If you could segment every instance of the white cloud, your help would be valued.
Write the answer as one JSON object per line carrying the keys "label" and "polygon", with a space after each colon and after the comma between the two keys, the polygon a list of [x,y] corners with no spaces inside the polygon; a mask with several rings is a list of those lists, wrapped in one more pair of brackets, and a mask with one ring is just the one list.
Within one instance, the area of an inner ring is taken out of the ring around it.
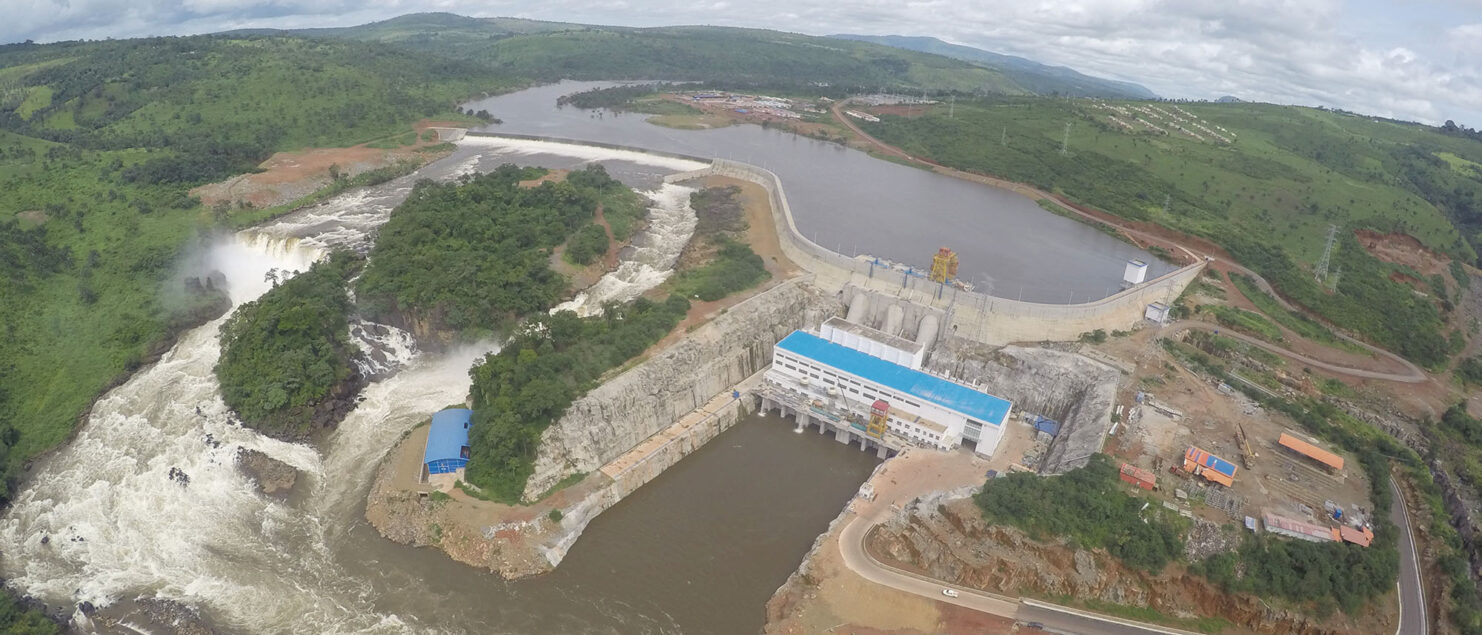
{"label": "white cloud", "polygon": [[818,34],[845,32],[931,36],[1105,76],[1136,81],[1170,97],[1211,98],[1229,93],[1245,99],[1326,106],[1436,123],[1447,118],[1482,126],[1482,22],[1428,30],[1407,18],[1416,15],[1478,15],[1480,0],[1431,0],[1430,4],[1380,8],[1371,21],[1385,25],[1386,42],[1366,41],[1344,29],[1345,18],[1373,6],[1337,0],[821,0],[753,0],[749,2],[670,0],[22,0],[0,27],[0,41],[190,33],[249,27],[337,26],[360,23],[409,12],[443,10],[469,15],[501,15],[563,21],[642,26],[669,24],[710,24],[770,28]]}
{"label": "white cloud", "polygon": [[[1482,55],[1482,23],[1474,23],[1449,28],[1446,35],[1446,45],[1454,52],[1463,55]],[[1477,61],[1478,65],[1482,65],[1482,61]]]}

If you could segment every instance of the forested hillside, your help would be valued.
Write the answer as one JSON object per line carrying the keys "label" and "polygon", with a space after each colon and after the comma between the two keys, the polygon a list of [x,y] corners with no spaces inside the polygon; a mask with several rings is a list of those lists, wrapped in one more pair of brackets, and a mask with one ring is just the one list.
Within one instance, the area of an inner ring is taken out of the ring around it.
{"label": "forested hillside", "polygon": [[[940,105],[917,117],[885,115],[879,123],[863,124],[869,133],[910,153],[954,167],[1027,183],[1130,219],[1153,222],[1212,239],[1278,286],[1282,293],[1328,320],[1432,368],[1460,349],[1464,334],[1444,326],[1452,305],[1446,293],[1421,295],[1402,279],[1425,277],[1403,267],[1379,261],[1359,246],[1351,231],[1361,228],[1412,235],[1431,249],[1475,265],[1482,242],[1482,170],[1482,143],[1422,126],[1304,108],[1251,104],[1154,104],[1009,98],[958,100],[951,114]],[[1311,269],[1321,255],[1330,224],[1342,229],[1332,269],[1338,272],[1335,292],[1315,282]],[[1440,282],[1443,290],[1465,284],[1459,277],[1454,283]]]}
{"label": "forested hillside", "polygon": [[1003,72],[1017,84],[1033,94],[1131,99],[1156,99],[1157,95],[1145,87],[1138,84],[1088,76],[1070,68],[1050,66],[1017,56],[1005,55],[967,46],[951,44],[933,37],[881,36],[838,34],[829,37],[876,43],[894,47],[946,56],[982,65]]}
{"label": "forested hillside", "polygon": [[1028,92],[1000,71],[941,56],[874,44],[766,30],[700,26],[686,27],[633,28],[463,17],[450,14],[416,14],[356,27],[288,32],[308,36],[383,42],[480,64],[502,73],[545,81],[561,79],[631,79],[702,80],[725,84],[801,87],[840,93],[861,89],[923,89],[1015,94]]}
{"label": "forested hillside", "polygon": [[278,38],[189,37],[0,47],[0,258],[8,275],[0,276],[0,322],[6,326],[0,341],[0,465],[0,501],[24,460],[66,438],[82,412],[106,385],[130,372],[169,342],[173,331],[204,318],[211,307],[188,294],[176,270],[177,258],[194,247],[221,221],[186,195],[189,187],[252,169],[270,153],[313,145],[344,146],[408,131],[412,123],[429,116],[450,116],[458,98],[508,85],[485,71],[466,64],[373,44]]}

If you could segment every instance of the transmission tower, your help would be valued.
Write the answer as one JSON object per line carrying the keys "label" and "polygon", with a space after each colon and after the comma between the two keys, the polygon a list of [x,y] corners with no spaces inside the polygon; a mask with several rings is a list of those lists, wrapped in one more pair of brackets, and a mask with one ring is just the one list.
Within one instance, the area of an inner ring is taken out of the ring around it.
{"label": "transmission tower", "polygon": [[955,94],[949,97],[949,119],[955,119]]}
{"label": "transmission tower", "polygon": [[1001,145],[1006,146],[1006,126],[1002,128],[1001,139]]}
{"label": "transmission tower", "polygon": [[1171,194],[1166,193],[1163,207],[1163,211],[1166,215],[1170,210],[1171,198]]}
{"label": "transmission tower", "polygon": [[1337,226],[1330,224],[1323,253],[1315,269],[1315,277],[1317,281],[1322,282],[1327,278],[1328,270],[1330,265],[1332,252],[1335,245],[1337,233]]}
{"label": "transmission tower", "polygon": [[1065,155],[1067,154],[1068,146],[1068,137],[1072,126],[1072,122],[1067,122],[1065,126],[1062,142],[1062,147],[1059,154]]}

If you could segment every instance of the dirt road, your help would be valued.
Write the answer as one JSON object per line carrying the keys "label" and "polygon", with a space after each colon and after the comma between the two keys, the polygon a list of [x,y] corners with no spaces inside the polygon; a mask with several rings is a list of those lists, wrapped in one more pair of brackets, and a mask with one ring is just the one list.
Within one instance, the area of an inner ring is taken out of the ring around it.
{"label": "dirt road", "polygon": [[[869,135],[841,111],[849,100],[834,103],[832,110],[834,118],[881,153],[925,165],[942,174],[1006,189],[1036,200],[1049,200],[1066,212],[1092,222],[1109,226],[1132,238],[1150,243],[1170,243],[1190,258],[1204,259],[1225,269],[1251,277],[1262,291],[1270,295],[1286,310],[1307,314],[1286,300],[1258,273],[1221,254],[1197,245],[1193,248],[1170,239],[1171,230],[1155,232],[1143,230],[1107,217],[1089,212],[1067,202],[1055,195],[1027,185],[984,175],[965,172],[914,156]],[[1404,383],[1424,383],[1428,378],[1424,372],[1412,363],[1396,354],[1361,341],[1333,329],[1335,335],[1372,353],[1394,361],[1405,366],[1409,372],[1402,374],[1382,373],[1351,368],[1319,361],[1297,353],[1244,337],[1254,344],[1275,353],[1335,372],[1357,377]]]}

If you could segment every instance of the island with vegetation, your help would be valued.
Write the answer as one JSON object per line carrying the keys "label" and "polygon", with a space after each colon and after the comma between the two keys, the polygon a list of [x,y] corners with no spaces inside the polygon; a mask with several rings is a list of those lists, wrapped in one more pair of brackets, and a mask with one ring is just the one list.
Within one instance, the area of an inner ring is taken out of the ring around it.
{"label": "island with vegetation", "polygon": [[352,308],[345,283],[360,270],[363,260],[349,252],[337,252],[300,274],[282,273],[284,279],[259,298],[240,306],[221,327],[221,356],[215,368],[224,401],[239,416],[243,424],[280,439],[304,440],[317,430],[334,426],[353,406],[355,396],[366,381],[353,362],[359,352],[350,341],[348,316]]}

